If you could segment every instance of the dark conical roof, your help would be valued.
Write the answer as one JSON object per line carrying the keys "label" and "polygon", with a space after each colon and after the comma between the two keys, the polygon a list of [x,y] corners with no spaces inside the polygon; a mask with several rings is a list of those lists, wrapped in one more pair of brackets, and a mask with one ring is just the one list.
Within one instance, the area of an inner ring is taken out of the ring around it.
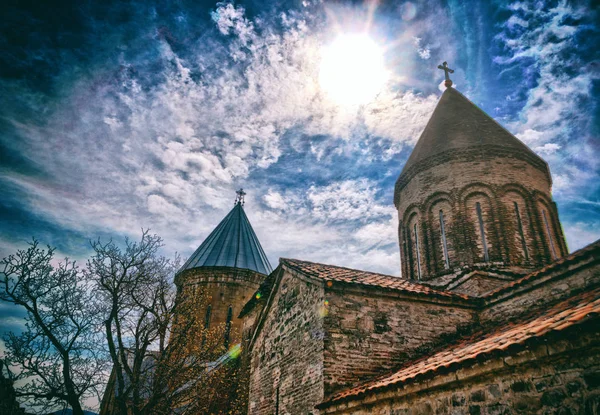
{"label": "dark conical roof", "polygon": [[200,267],[229,267],[252,270],[264,274],[268,274],[273,270],[245,213],[241,203],[237,202],[234,207],[185,263],[179,271]]}
{"label": "dark conical roof", "polygon": [[420,137],[402,171],[401,176],[408,172],[412,167],[429,158],[453,150],[460,150],[475,147],[493,147],[527,153],[545,165],[545,162],[523,143],[499,124],[487,114],[455,89],[450,87],[444,91],[429,121]]}

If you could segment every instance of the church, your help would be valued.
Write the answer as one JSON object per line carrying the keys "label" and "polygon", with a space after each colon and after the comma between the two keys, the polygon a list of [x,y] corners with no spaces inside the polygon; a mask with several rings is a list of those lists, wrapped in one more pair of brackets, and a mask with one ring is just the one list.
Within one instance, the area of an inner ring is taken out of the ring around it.
{"label": "church", "polygon": [[398,236],[402,278],[339,266],[282,258],[273,270],[244,211],[243,191],[239,192],[235,206],[177,273],[176,282],[180,295],[201,286],[210,293],[210,305],[197,313],[208,324],[225,324],[232,337],[227,344],[240,344],[247,375],[232,387],[245,390],[249,415],[364,414],[600,414],[600,241],[569,255],[556,207],[551,194],[552,179],[546,162],[457,90],[447,76],[445,90],[397,180],[393,199],[399,216]]}

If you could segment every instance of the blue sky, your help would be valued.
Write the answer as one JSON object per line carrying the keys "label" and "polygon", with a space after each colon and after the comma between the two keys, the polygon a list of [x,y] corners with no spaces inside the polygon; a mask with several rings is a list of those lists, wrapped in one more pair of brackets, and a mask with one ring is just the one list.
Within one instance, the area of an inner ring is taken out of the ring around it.
{"label": "blue sky", "polygon": [[[27,8],[5,5],[0,23],[0,256],[8,255],[33,237],[58,248],[60,255],[83,259],[89,251],[89,238],[138,238],[141,228],[150,228],[165,239],[165,254],[181,253],[185,260],[233,206],[236,188],[246,189],[246,211],[273,266],[280,257],[292,257],[400,275],[397,220],[392,201],[394,183],[441,93],[443,74],[436,65],[448,60],[456,87],[549,162],[554,180],[553,192],[571,252],[600,238],[599,147],[600,114],[596,98],[600,91],[598,11],[586,2],[415,1],[374,3],[293,1],[204,2],[192,1],[157,2],[147,0],[122,3],[106,1],[40,2]],[[349,108],[328,98],[318,83],[321,50],[340,34],[366,31],[384,50],[384,64],[390,75],[377,97],[361,106]]]}
{"label": "blue sky", "polygon": [[[89,252],[89,239],[139,237],[142,228],[150,228],[165,239],[164,254],[188,257],[233,206],[236,188],[246,189],[246,212],[273,266],[280,257],[290,257],[400,275],[396,212],[392,204],[394,183],[442,92],[443,73],[436,66],[446,60],[453,69],[454,86],[549,162],[554,182],[553,193],[571,252],[600,238],[600,111],[596,97],[600,96],[600,71],[598,9],[586,1],[485,2],[477,0],[369,2],[262,1],[222,2],[132,0],[128,2],[91,1],[11,3],[3,6],[0,27],[0,257],[25,247],[32,237],[58,248],[58,255],[84,260]],[[339,35],[365,32],[384,50],[383,61],[389,76],[374,100],[352,107],[331,99],[318,80],[323,52]],[[0,331],[20,329],[23,323],[21,311],[0,303]]]}

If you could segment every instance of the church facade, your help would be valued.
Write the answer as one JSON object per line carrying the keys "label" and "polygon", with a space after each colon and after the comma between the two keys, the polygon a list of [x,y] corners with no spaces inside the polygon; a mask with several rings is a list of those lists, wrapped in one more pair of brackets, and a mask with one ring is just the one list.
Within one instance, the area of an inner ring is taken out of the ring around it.
{"label": "church facade", "polygon": [[197,314],[209,324],[222,323],[233,333],[226,345],[241,344],[246,376],[233,386],[247,393],[247,407],[242,410],[252,415],[309,414],[599,414],[600,409],[600,241],[569,255],[551,192],[551,178],[547,163],[449,84],[396,183],[394,201],[400,218],[398,230],[402,278],[341,267],[283,258],[273,271],[243,210],[243,198],[186,263],[175,279],[181,292],[201,286],[210,292],[211,304]]}

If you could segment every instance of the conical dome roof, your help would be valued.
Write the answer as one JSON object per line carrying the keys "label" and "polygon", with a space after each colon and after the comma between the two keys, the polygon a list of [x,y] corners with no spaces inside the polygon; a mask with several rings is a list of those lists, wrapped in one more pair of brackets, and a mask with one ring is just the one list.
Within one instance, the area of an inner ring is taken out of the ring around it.
{"label": "conical dome roof", "polygon": [[241,202],[237,202],[235,206],[206,239],[186,262],[179,271],[200,267],[229,267],[252,270],[267,275],[273,270],[245,213]]}
{"label": "conical dome roof", "polygon": [[450,87],[444,91],[430,119],[413,150],[401,173],[399,180],[408,174],[427,159],[449,152],[464,150],[468,148],[483,148],[521,153],[531,160],[537,166],[547,170],[547,164],[523,143],[458,91]]}

